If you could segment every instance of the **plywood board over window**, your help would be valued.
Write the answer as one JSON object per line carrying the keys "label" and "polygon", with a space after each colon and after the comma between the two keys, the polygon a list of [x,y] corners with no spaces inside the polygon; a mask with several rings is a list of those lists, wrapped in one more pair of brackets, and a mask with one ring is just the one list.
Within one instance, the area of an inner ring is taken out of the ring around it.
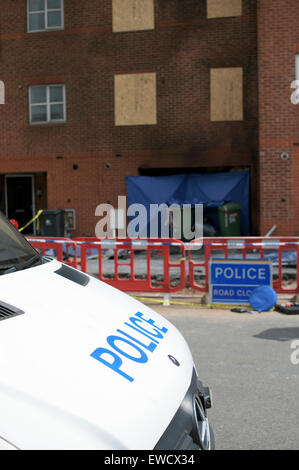
{"label": "plywood board over window", "polygon": [[113,0],[112,6],[113,20],[113,31],[117,32],[148,30],[154,29],[154,0]]}
{"label": "plywood board over window", "polygon": [[115,126],[136,125],[152,125],[157,123],[156,88],[156,73],[141,73],[139,74],[133,74],[115,75]]}
{"label": "plywood board over window", "polygon": [[242,15],[242,0],[207,0],[207,17],[210,18],[233,17]]}
{"label": "plywood board over window", "polygon": [[0,104],[5,104],[5,86],[3,81],[0,81]]}
{"label": "plywood board over window", "polygon": [[223,68],[211,69],[210,85],[211,95],[211,121],[238,121],[243,120],[243,69],[239,67],[233,68]]}

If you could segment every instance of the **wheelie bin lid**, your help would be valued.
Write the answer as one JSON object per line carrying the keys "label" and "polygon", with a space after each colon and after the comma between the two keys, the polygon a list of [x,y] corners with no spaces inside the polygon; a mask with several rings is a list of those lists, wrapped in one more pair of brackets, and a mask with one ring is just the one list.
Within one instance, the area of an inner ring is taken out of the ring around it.
{"label": "wheelie bin lid", "polygon": [[240,211],[242,208],[243,207],[239,204],[235,203],[228,203],[221,205],[218,209],[219,211],[228,212]]}

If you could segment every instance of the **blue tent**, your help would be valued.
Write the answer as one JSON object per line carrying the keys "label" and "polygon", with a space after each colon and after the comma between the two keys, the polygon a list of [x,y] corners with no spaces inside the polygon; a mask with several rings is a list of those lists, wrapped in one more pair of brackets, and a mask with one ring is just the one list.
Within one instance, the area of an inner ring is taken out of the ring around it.
{"label": "blue tent", "polygon": [[151,204],[159,204],[166,203],[170,205],[175,202],[181,204],[185,203],[204,204],[204,213],[212,222],[217,231],[219,229],[217,208],[225,202],[239,203],[242,207],[241,216],[241,229],[242,235],[250,235],[250,207],[249,184],[250,178],[249,171],[236,171],[231,172],[200,174],[183,174],[164,176],[134,176],[126,178],[126,184],[128,201],[128,205],[136,203],[142,204],[148,209]]}

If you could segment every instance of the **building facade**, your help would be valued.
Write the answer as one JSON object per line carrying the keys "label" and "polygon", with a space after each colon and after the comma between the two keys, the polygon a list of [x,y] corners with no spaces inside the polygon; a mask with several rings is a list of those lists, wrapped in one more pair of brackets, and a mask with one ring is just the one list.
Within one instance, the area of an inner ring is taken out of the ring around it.
{"label": "building facade", "polygon": [[93,236],[96,223],[95,210],[99,203],[117,204],[117,196],[126,194],[125,177],[137,175],[161,175],[189,172],[216,172],[246,169],[250,171],[251,197],[251,234],[264,234],[276,223],[276,234],[297,234],[299,227],[296,212],[299,196],[295,183],[299,167],[299,148],[296,144],[298,108],[291,103],[291,83],[295,78],[295,54],[299,52],[296,29],[296,0],[89,0],[85,2],[77,0],[0,0],[0,78],[5,86],[5,104],[0,106],[0,209],[22,224],[40,209],[75,209],[76,225],[70,235]]}
{"label": "building facade", "polygon": [[299,79],[298,66],[296,71],[296,58],[298,64],[299,42],[299,33],[298,26],[299,14],[297,1],[273,0],[269,2],[259,0],[258,5],[258,60],[259,82],[259,161],[260,183],[260,230],[263,235],[276,224],[278,230],[273,234],[286,235],[299,235],[299,192],[298,188],[299,168],[299,106],[292,97],[295,93],[294,81]]}

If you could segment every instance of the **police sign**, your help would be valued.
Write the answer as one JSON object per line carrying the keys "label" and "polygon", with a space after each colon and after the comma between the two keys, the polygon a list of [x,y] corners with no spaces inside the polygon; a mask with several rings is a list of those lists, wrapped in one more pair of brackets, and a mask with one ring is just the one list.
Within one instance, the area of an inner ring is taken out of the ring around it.
{"label": "police sign", "polygon": [[210,303],[248,304],[250,295],[254,289],[260,286],[272,286],[272,265],[270,261],[262,260],[241,260],[233,259],[210,259],[210,280],[209,285],[210,299]]}

